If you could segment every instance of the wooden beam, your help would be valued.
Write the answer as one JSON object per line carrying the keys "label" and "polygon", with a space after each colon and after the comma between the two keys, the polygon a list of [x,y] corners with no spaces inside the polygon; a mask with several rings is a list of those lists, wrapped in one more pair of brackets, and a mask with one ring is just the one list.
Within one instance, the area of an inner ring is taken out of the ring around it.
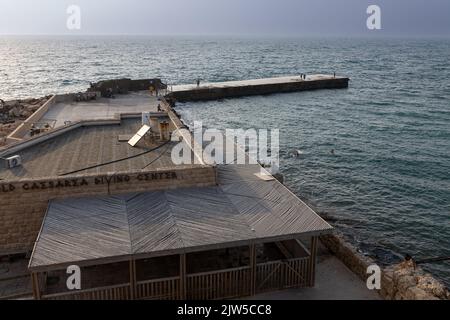
{"label": "wooden beam", "polygon": [[308,248],[306,248],[306,247],[303,243],[303,242],[298,239],[295,239],[296,243],[304,250],[307,255],[310,255],[310,252]]}
{"label": "wooden beam", "polygon": [[294,258],[293,256],[285,246],[282,242],[275,242],[275,244],[286,259],[290,259]]}
{"label": "wooden beam", "polygon": [[32,278],[33,298],[34,297],[35,300],[41,300],[41,295],[39,283],[38,274],[34,272],[31,276]]}
{"label": "wooden beam", "polygon": [[250,266],[251,270],[250,275],[250,294],[251,296],[255,295],[256,291],[256,275],[257,277],[256,270],[256,248],[255,244],[253,244],[249,246],[250,255],[249,253],[250,261]]}
{"label": "wooden beam", "polygon": [[136,261],[133,259],[131,259],[129,263],[130,279],[130,294],[131,300],[133,300],[137,298],[136,285]]}
{"label": "wooden beam", "polygon": [[179,291],[180,289],[179,296],[181,300],[185,300],[186,298],[186,272],[186,254],[184,253],[182,254],[180,254],[180,263],[179,261],[180,269],[180,286]]}
{"label": "wooden beam", "polygon": [[315,271],[316,263],[317,249],[318,237],[314,236],[312,237],[311,238],[310,252],[309,271],[309,285],[310,287],[314,287],[315,283]]}

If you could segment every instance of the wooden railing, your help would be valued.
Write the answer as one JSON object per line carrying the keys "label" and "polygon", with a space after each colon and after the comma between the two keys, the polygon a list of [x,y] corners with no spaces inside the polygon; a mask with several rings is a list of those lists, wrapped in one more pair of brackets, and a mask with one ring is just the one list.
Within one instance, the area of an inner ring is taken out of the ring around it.
{"label": "wooden railing", "polygon": [[130,283],[120,285],[97,288],[90,289],[63,293],[44,295],[41,299],[50,300],[129,300],[131,295],[130,294]]}
{"label": "wooden railing", "polygon": [[[190,300],[204,300],[227,299],[251,295],[251,280],[252,274],[251,267],[243,267],[186,275],[186,298]],[[259,293],[294,287],[306,287],[310,278],[309,257],[269,262],[256,265],[255,292]],[[136,282],[135,299],[170,300],[181,299],[181,277],[168,278]],[[45,295],[41,299],[54,300],[126,300],[131,299],[131,284],[120,285],[65,293]]]}
{"label": "wooden railing", "polygon": [[[22,298],[26,297],[30,297],[33,295],[32,291],[26,291],[30,289],[23,287],[25,288],[18,287],[9,292],[7,289],[5,292],[0,292],[0,300],[9,300]],[[13,282],[20,281],[27,282],[31,281],[30,277],[31,277],[29,273],[22,273],[24,274],[19,274],[12,276],[0,277],[0,287],[4,287],[9,288],[11,287],[8,282]],[[28,278],[27,280],[18,280],[21,279],[25,279]]]}
{"label": "wooden railing", "polygon": [[250,295],[250,283],[251,267],[242,267],[240,268],[228,269],[224,270],[209,272],[193,274],[187,276],[187,299],[194,300],[203,300],[226,299]]}
{"label": "wooden railing", "polygon": [[310,272],[309,269],[309,257],[295,259],[283,260],[257,264],[256,271],[257,275],[256,284],[256,292],[264,292],[295,287],[303,287],[307,286]]}
{"label": "wooden railing", "polygon": [[160,279],[145,281],[137,282],[136,289],[136,299],[162,300],[175,300],[180,299],[180,277],[173,277],[171,278]]}
{"label": "wooden railing", "polygon": [[256,269],[256,275],[257,273],[256,282],[256,292],[263,292],[277,290],[281,288],[282,278],[283,265],[281,261],[273,261],[275,262],[270,262],[259,264],[257,264]]}
{"label": "wooden railing", "polygon": [[291,259],[284,262],[283,288],[302,287],[307,287],[309,282],[310,277],[309,262],[309,257],[305,258]]}

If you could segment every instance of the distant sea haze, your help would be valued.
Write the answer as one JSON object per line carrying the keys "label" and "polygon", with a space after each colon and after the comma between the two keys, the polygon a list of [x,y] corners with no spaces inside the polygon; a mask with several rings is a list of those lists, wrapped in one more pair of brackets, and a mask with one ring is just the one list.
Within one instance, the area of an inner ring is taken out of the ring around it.
{"label": "distant sea haze", "polygon": [[[178,109],[187,122],[198,120],[212,128],[279,128],[281,141],[281,170],[285,177],[286,185],[321,214],[331,219],[334,225],[362,250],[382,263],[395,263],[408,254],[418,259],[450,255],[450,40],[437,39],[348,39],[326,38],[284,39],[168,38],[157,37],[17,38],[0,38],[0,98],[7,100],[16,98],[35,97],[56,93],[84,91],[92,82],[104,79],[128,77],[133,78],[159,77],[170,84],[194,83],[199,77],[203,81],[220,81],[317,73],[334,73],[351,77],[350,89],[292,93],[199,103],[179,104]],[[423,265],[429,271],[450,285],[450,262]],[[302,150],[299,157],[291,157],[291,150]]]}

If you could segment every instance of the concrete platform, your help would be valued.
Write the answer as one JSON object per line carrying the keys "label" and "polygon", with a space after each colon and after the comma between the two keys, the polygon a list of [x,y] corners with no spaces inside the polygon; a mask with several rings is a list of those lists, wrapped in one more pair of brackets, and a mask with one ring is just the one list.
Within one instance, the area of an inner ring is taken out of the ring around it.
{"label": "concrete platform", "polygon": [[256,295],[250,298],[252,300],[381,300],[379,294],[375,291],[368,290],[365,283],[355,274],[343,264],[340,260],[330,253],[320,244],[319,251],[320,249],[316,271],[316,284],[314,288],[308,288],[292,289]]}
{"label": "concrete platform", "polygon": [[338,77],[334,78],[333,75],[317,74],[313,75],[307,75],[305,80],[298,76],[292,76],[278,77],[257,79],[236,81],[218,82],[209,82],[201,83],[199,87],[195,84],[179,85],[173,86],[171,89],[172,92],[176,92],[194,90],[198,89],[213,88],[239,87],[244,86],[267,85],[274,84],[293,83],[311,81],[331,79],[346,79],[343,77]]}
{"label": "concrete platform", "polygon": [[211,83],[202,83],[198,86],[194,84],[171,86],[169,96],[183,102],[188,101],[212,100],[245,96],[256,95],[290,92],[310,90],[346,88],[348,87],[349,78],[322,74],[316,74],[314,75],[307,75],[305,79],[300,76],[291,76],[259,79]]}
{"label": "concrete platform", "polygon": [[137,113],[153,111],[157,111],[158,98],[150,95],[150,93],[146,91],[141,91],[137,92],[131,92],[125,95],[117,95],[115,99],[107,98],[102,98],[93,101],[79,102],[63,102],[57,103],[50,108],[46,114],[39,120],[44,123],[53,123],[56,128],[64,125],[66,121],[74,122],[84,120],[113,119],[116,114],[131,113]]}

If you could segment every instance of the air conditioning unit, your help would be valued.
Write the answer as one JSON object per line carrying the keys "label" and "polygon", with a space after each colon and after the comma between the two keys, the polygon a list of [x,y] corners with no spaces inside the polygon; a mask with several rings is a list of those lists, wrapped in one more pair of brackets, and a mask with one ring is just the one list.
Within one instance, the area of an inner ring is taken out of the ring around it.
{"label": "air conditioning unit", "polygon": [[5,159],[8,168],[14,168],[22,165],[22,158],[18,155],[16,155]]}

